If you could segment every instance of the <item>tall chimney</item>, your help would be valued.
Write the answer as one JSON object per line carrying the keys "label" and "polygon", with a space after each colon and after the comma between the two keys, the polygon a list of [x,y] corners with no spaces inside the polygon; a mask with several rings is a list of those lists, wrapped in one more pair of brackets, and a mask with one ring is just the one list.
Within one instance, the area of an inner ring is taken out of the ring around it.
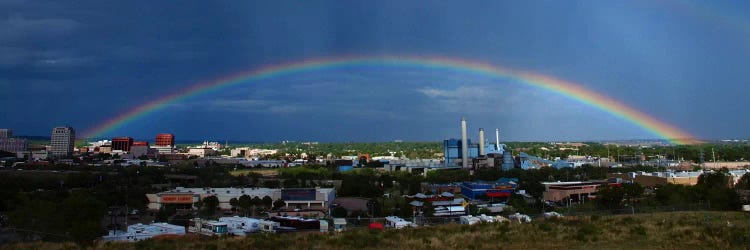
{"label": "tall chimney", "polygon": [[462,117],[461,122],[461,134],[462,164],[462,168],[467,169],[469,168],[468,161],[468,152],[467,125],[466,121],[464,117]]}
{"label": "tall chimney", "polygon": [[499,130],[500,129],[496,128],[496,150],[500,151],[498,150],[500,150],[499,135]]}
{"label": "tall chimney", "polygon": [[480,156],[484,156],[485,154],[485,137],[484,130],[483,128],[479,128],[479,154]]}

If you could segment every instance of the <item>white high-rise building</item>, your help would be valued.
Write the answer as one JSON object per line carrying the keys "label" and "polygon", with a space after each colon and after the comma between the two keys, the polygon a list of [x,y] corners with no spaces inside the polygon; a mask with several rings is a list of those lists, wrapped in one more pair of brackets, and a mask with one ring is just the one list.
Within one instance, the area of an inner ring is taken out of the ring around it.
{"label": "white high-rise building", "polygon": [[0,138],[11,138],[13,133],[11,129],[0,129]]}
{"label": "white high-rise building", "polygon": [[51,154],[54,156],[68,156],[72,155],[75,143],[75,130],[71,127],[56,127],[52,130],[51,141]]}

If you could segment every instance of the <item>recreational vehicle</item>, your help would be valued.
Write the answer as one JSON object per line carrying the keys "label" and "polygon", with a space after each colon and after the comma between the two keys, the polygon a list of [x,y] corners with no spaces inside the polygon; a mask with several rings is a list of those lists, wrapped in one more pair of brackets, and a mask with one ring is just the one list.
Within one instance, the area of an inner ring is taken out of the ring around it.
{"label": "recreational vehicle", "polygon": [[108,235],[102,237],[102,241],[114,241],[135,242],[159,236],[172,235],[185,235],[186,231],[184,226],[174,225],[166,223],[143,224],[139,223],[128,226],[127,231],[115,230],[111,230]]}
{"label": "recreational vehicle", "polygon": [[231,234],[239,236],[243,236],[247,234],[258,232],[259,228],[260,220],[252,218],[235,216],[233,217],[223,217],[219,218],[219,222],[227,223],[228,231]]}
{"label": "recreational vehicle", "polygon": [[391,228],[400,229],[406,227],[416,227],[416,225],[399,217],[395,216],[389,216],[385,218],[386,220],[386,227]]}
{"label": "recreational vehicle", "polygon": [[201,219],[191,219],[188,229],[188,232],[193,233],[210,236],[217,235],[223,235],[228,233],[228,227],[227,223],[223,222]]}

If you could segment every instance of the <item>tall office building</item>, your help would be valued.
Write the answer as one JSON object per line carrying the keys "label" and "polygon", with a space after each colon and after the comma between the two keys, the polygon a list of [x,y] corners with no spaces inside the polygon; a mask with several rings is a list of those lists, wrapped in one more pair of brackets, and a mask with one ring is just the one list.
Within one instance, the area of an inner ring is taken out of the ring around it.
{"label": "tall office building", "polygon": [[155,145],[158,146],[169,147],[173,146],[175,141],[174,136],[173,134],[165,133],[160,133],[162,134],[157,134],[156,139]]}
{"label": "tall office building", "polygon": [[74,147],[75,141],[75,130],[71,127],[56,127],[52,130],[51,141],[51,154],[54,156],[68,156],[72,155]]}
{"label": "tall office building", "polygon": [[12,136],[12,130],[10,129],[0,129],[0,138],[11,138]]}
{"label": "tall office building", "polygon": [[26,139],[16,138],[12,138],[12,129],[0,129],[0,151],[10,152],[11,153],[15,153],[21,151],[26,151],[28,147],[28,143]]}

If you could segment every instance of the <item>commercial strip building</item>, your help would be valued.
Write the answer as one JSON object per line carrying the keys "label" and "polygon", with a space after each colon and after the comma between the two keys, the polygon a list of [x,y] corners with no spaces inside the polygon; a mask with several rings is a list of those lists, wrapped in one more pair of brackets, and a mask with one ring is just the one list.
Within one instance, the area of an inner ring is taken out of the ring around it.
{"label": "commercial strip building", "polygon": [[611,173],[607,174],[607,178],[613,178],[620,179],[624,182],[631,183],[637,183],[645,187],[654,187],[660,185],[674,184],[681,185],[693,185],[697,184],[699,176],[704,172],[644,172],[617,173]]}
{"label": "commercial strip building", "polygon": [[413,160],[392,160],[385,163],[383,169],[388,172],[394,172],[401,171],[408,172],[416,174],[421,174],[423,175],[430,171],[438,170],[457,169],[461,169],[461,166],[453,166],[444,164],[440,160],[436,159],[417,159]]}
{"label": "commercial strip building", "polygon": [[574,203],[578,204],[586,202],[596,194],[600,186],[604,185],[617,186],[622,185],[620,183],[605,181],[573,181],[571,182],[543,182],[540,184],[544,185],[545,189],[543,196],[544,201],[561,202],[566,204],[570,203]]}
{"label": "commercial strip building", "polygon": [[722,168],[735,169],[747,168],[750,167],[750,161],[738,161],[734,162],[706,162],[700,165],[704,169],[717,169],[717,170]]}
{"label": "commercial strip building", "polygon": [[323,212],[327,212],[335,199],[335,189],[331,188],[300,188],[280,189],[258,188],[187,188],[179,187],[173,190],[152,194],[146,194],[147,199],[149,200],[148,209],[158,210],[164,207],[164,205],[178,205],[188,208],[192,208],[194,204],[209,196],[216,196],[219,201],[219,208],[223,210],[227,210],[231,209],[230,200],[233,198],[239,198],[244,195],[261,199],[267,196],[275,201],[281,199],[285,202],[285,206],[281,209],[297,209],[318,210]]}
{"label": "commercial strip building", "polygon": [[189,148],[188,151],[188,155],[200,157],[202,158],[210,155],[215,153],[216,151],[210,148]]}
{"label": "commercial strip building", "polygon": [[277,154],[279,150],[273,149],[260,149],[245,147],[241,147],[239,148],[235,148],[230,151],[231,155],[229,156],[234,157],[245,157],[252,158],[266,155],[270,155]]}
{"label": "commercial strip building", "polygon": [[[621,179],[622,182],[637,183],[645,187],[654,187],[660,185],[674,184],[681,185],[697,185],[700,174],[707,173],[704,171],[690,171],[668,172],[647,172],[639,171],[641,172],[617,173],[613,173],[607,174],[608,178],[612,178]],[[744,174],[750,173],[750,170],[744,169],[738,170],[731,170],[727,173],[728,177],[728,181],[727,185],[731,187],[735,185]]]}
{"label": "commercial strip building", "polygon": [[283,160],[249,160],[246,158],[235,158],[217,157],[205,157],[201,159],[196,160],[197,164],[202,166],[208,163],[213,163],[225,165],[241,165],[245,167],[271,168],[289,167],[289,163]]}

